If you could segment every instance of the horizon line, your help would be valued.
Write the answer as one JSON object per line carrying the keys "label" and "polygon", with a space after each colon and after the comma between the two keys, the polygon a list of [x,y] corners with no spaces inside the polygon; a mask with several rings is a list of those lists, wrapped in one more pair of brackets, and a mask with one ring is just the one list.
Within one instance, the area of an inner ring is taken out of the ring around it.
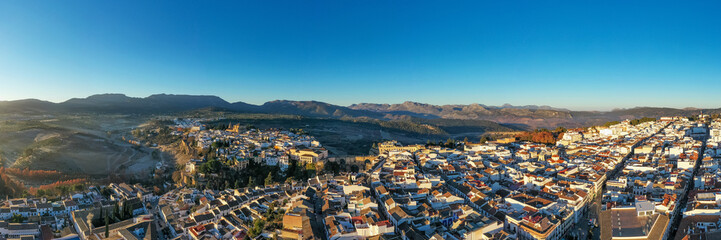
{"label": "horizon line", "polygon": [[240,100],[238,101],[230,101],[218,95],[208,94],[193,94],[171,93],[157,93],[142,97],[140,96],[133,96],[123,93],[100,93],[98,94],[94,94],[84,97],[72,97],[62,101],[54,101],[31,97],[18,99],[0,99],[0,102],[11,102],[29,100],[35,100],[59,104],[75,99],[86,99],[90,97],[102,95],[121,95],[126,97],[142,99],[157,95],[193,96],[217,97],[231,104],[238,103],[243,103],[252,105],[261,106],[265,103],[276,101],[319,102],[338,106],[347,107],[358,104],[376,104],[381,105],[385,104],[390,105],[402,104],[407,102],[431,105],[434,106],[455,106],[459,105],[464,106],[475,105],[479,105],[487,107],[502,108],[507,105],[511,107],[538,107],[539,110],[545,107],[552,109],[543,109],[546,110],[550,110],[574,112],[609,112],[642,108],[667,108],[681,110],[695,110],[716,109],[720,109],[721,107],[715,108],[684,107],[680,108],[664,106],[637,106],[624,108],[620,107],[616,107],[609,110],[581,110],[563,107],[557,107],[545,104],[540,105],[534,104],[514,105],[509,103],[505,103],[500,105],[490,105],[479,103],[465,103],[437,104],[407,100],[399,103],[384,103],[362,102],[353,103],[349,105],[345,105],[329,102],[317,100],[303,100],[277,99],[268,101],[261,103],[253,103]]}

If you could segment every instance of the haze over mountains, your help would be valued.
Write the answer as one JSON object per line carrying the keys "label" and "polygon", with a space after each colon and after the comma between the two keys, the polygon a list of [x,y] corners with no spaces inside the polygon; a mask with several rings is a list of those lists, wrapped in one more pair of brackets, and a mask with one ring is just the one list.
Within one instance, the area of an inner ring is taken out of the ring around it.
{"label": "haze over mountains", "polygon": [[242,102],[231,103],[217,96],[195,95],[180,95],[158,94],[143,98],[128,97],[122,94],[101,94],[83,98],[74,98],[61,103],[55,103],[33,99],[10,101],[0,101],[0,113],[21,114],[86,113],[158,114],[175,113],[207,108],[245,113],[285,114],[324,118],[368,118],[384,120],[412,120],[425,121],[433,119],[478,120],[486,120],[504,124],[516,125],[524,128],[551,127],[561,126],[568,127],[578,127],[604,123],[608,121],[652,117],[706,113],[711,114],[721,112],[721,109],[703,109],[687,108],[683,109],[642,107],[604,112],[588,111],[571,111],[566,109],[535,105],[519,106],[506,105],[498,106],[488,106],[480,104],[458,105],[436,105],[413,102],[406,102],[399,104],[385,104],[359,103],[347,107],[314,101],[299,101],[279,100],[267,102],[261,105],[255,105]]}

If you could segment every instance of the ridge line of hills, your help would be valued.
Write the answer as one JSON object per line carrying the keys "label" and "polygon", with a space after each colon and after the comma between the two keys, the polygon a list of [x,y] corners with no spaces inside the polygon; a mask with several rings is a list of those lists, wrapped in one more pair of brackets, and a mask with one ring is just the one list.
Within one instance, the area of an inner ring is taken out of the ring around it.
{"label": "ridge line of hills", "polygon": [[30,99],[10,101],[0,101],[0,113],[15,114],[99,113],[145,114],[166,113],[179,113],[207,108],[242,113],[258,113],[295,115],[324,118],[368,118],[382,120],[407,120],[424,122],[433,121],[469,121],[480,120],[516,126],[527,129],[542,127],[578,127],[602,124],[608,121],[677,115],[687,116],[701,113],[712,114],[721,113],[721,108],[713,109],[640,107],[628,109],[618,109],[606,112],[592,111],[575,111],[547,106],[528,105],[524,106],[514,106],[507,104],[500,106],[488,106],[480,104],[435,105],[408,101],[400,104],[383,104],[361,103],[348,106],[342,106],[316,101],[300,101],[280,100],[270,101],[258,106],[242,102],[231,103],[217,96],[205,95],[183,95],[157,94],[142,98],[129,97],[123,94],[100,94],[82,98],[75,98],[59,103]]}

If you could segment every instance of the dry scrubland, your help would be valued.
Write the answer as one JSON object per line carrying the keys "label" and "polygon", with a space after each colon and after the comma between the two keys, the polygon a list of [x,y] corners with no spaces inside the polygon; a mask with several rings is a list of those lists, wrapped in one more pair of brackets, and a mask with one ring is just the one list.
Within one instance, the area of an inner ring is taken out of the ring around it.
{"label": "dry scrubland", "polygon": [[132,116],[115,115],[105,116],[65,116],[47,117],[32,119],[0,119],[0,157],[4,166],[8,167],[50,170],[56,170],[70,174],[83,174],[95,177],[102,177],[110,174],[127,175],[146,175],[160,158],[154,159],[151,153],[152,149],[133,145],[122,140],[123,136],[146,119]]}

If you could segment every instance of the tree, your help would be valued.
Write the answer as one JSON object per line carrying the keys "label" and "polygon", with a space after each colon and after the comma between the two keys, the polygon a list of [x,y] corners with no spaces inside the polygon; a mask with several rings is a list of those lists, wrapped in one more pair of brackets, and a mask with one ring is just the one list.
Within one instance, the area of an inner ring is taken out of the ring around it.
{"label": "tree", "polygon": [[310,163],[305,166],[305,176],[301,178],[313,177],[317,171],[316,169],[316,165],[314,163]]}
{"label": "tree", "polygon": [[455,145],[455,140],[451,138],[448,138],[446,142],[445,146],[449,148],[453,148]]}
{"label": "tree", "polygon": [[368,159],[367,158],[364,162],[364,169],[367,170],[372,168],[372,162]]}
{"label": "tree", "polygon": [[65,195],[68,194],[69,190],[68,187],[63,185],[64,186],[59,186],[57,187],[61,194],[61,195]]}
{"label": "tree", "polygon": [[105,213],[105,211],[101,208],[100,214],[98,218],[100,220],[102,220],[106,218]]}
{"label": "tree", "polygon": [[[635,119],[630,121],[630,124],[635,126],[636,125],[646,122],[655,121],[656,119],[654,118],[644,117],[640,119]],[[698,120],[696,119],[691,119],[690,117],[690,120]],[[692,117],[695,118],[695,117],[696,116]]]}
{"label": "tree", "polygon": [[253,187],[255,184],[254,180],[252,176],[250,176],[248,182],[248,187]]}
{"label": "tree", "polygon": [[517,134],[516,137],[521,141],[529,141],[537,143],[550,144],[555,144],[556,138],[552,132],[546,129],[537,129],[531,132],[528,131]]}
{"label": "tree", "polygon": [[[105,215],[105,238],[109,238],[109,226],[110,220],[109,222],[109,217],[106,213]],[[103,210],[102,212],[104,212]]]}
{"label": "tree", "polygon": [[607,122],[602,126],[609,127],[613,125],[619,124],[621,122],[617,121],[609,121],[611,122]]}
{"label": "tree", "polygon": [[252,238],[254,238],[262,233],[263,230],[265,226],[265,221],[261,219],[262,220],[254,221],[254,226],[250,229],[249,234]]}
{"label": "tree", "polygon": [[344,163],[331,162],[327,162],[324,166],[324,171],[327,172],[331,172],[335,174],[338,174],[341,170],[341,166],[344,166]]}
{"label": "tree", "polygon": [[131,203],[128,203],[123,205],[127,205],[126,211],[128,211],[125,214],[126,219],[132,218],[133,216],[133,211],[134,209],[132,205],[129,204]]}
{"label": "tree", "polygon": [[122,211],[120,211],[120,218],[121,220],[126,219],[126,213],[128,212],[128,208],[127,204],[128,205],[127,201],[123,201],[122,207]]}
{"label": "tree", "polygon": [[21,223],[25,221],[27,219],[21,215],[17,214],[13,214],[13,216],[8,220],[12,223]]}
{"label": "tree", "polygon": [[222,168],[222,163],[216,159],[212,159],[205,163],[204,163],[199,167],[198,172],[205,174],[214,173],[218,173]]}
{"label": "tree", "polygon": [[114,204],[113,215],[116,218],[121,218],[120,215],[120,210],[117,200]]}
{"label": "tree", "polygon": [[109,198],[112,193],[112,192],[109,187],[106,187],[102,188],[100,192],[101,192],[101,193],[105,198]]}
{"label": "tree", "polygon": [[551,144],[555,143],[555,139],[552,133],[547,131],[542,131],[542,132],[535,134],[532,135],[531,141],[541,143]]}
{"label": "tree", "polygon": [[307,170],[316,170],[315,164],[314,163],[310,163],[306,165],[305,168]]}
{"label": "tree", "polygon": [[174,182],[179,184],[182,183],[182,174],[180,170],[179,171],[175,171],[173,172],[171,177]]}
{"label": "tree", "polygon": [[273,184],[273,181],[272,172],[269,172],[267,177],[266,178],[264,184],[265,182],[265,186],[268,186]]}

